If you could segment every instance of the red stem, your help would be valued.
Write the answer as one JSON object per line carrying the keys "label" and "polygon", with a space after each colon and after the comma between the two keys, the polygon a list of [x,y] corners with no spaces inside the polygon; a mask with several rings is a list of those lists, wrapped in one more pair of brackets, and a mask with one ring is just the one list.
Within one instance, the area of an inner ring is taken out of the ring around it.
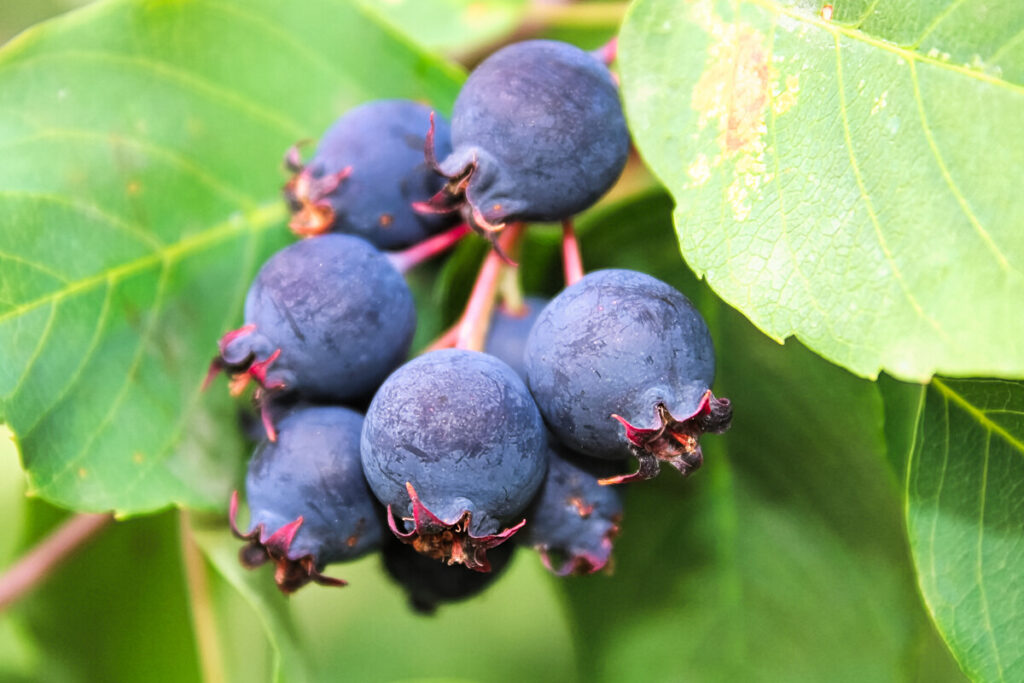
{"label": "red stem", "polygon": [[458,327],[457,337],[454,346],[461,349],[474,350],[482,350],[490,323],[498,281],[502,268],[505,264],[500,252],[508,252],[513,250],[525,226],[519,222],[508,225],[498,239],[497,249],[493,249],[489,252],[482,265]]}
{"label": "red stem", "polygon": [[617,57],[618,38],[616,35],[604,45],[593,52],[606,66],[610,66],[614,62]]}
{"label": "red stem", "polygon": [[563,264],[566,287],[574,284],[582,278],[584,273],[579,245],[575,232],[572,219],[563,221],[563,238],[562,242]]}
{"label": "red stem", "polygon": [[397,270],[403,274],[412,268],[452,247],[472,231],[470,227],[466,222],[455,227],[426,239],[404,250],[388,253],[387,257]]}
{"label": "red stem", "polygon": [[44,581],[58,566],[95,535],[113,521],[113,516],[109,514],[77,514],[67,520],[11,567],[0,578],[0,613]]}

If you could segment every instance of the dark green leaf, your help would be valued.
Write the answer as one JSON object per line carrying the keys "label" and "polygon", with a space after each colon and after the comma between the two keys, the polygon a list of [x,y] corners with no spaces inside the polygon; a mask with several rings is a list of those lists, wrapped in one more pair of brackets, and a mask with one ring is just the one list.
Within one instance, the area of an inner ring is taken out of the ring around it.
{"label": "dark green leaf", "polygon": [[907,523],[921,590],[938,627],[966,673],[976,681],[1018,681],[1024,679],[1024,511],[1024,383],[999,380],[957,380],[936,378],[926,390],[907,475]]}
{"label": "dark green leaf", "polygon": [[795,335],[810,348],[862,376],[873,377],[883,368],[898,378],[927,381],[933,372],[1024,377],[1024,318],[1017,309],[1024,296],[1024,196],[1017,187],[1024,162],[1024,136],[1014,134],[1024,114],[1024,2],[983,3],[918,0],[907,3],[860,0],[836,5],[831,22],[819,11],[826,3],[797,0],[639,0],[632,8],[621,34],[620,61],[627,112],[638,149],[676,198],[675,221],[686,260],[723,297],[774,339]]}
{"label": "dark green leaf", "polygon": [[694,299],[709,322],[718,352],[719,374],[715,392],[733,399],[736,414],[730,432],[704,437],[706,465],[686,481],[669,468],[655,481],[631,486],[613,576],[576,579],[567,586],[580,633],[581,661],[601,680],[639,680],[848,681],[959,680],[961,676],[935,635],[916,597],[902,534],[898,487],[884,459],[883,410],[877,388],[814,356],[794,341],[780,347],[767,339],[687,274],[674,249],[667,198],[655,196],[608,213],[585,234],[585,264],[589,267],[637,267],[669,281]]}
{"label": "dark green leaf", "polygon": [[280,191],[282,152],[299,138],[315,138],[341,112],[365,99],[408,96],[449,108],[461,76],[450,67],[409,47],[357,6],[345,1],[283,3],[275,0],[166,2],[111,0],[31,30],[0,51],[0,347],[0,418],[16,433],[34,492],[70,508],[138,513],[173,504],[220,508],[241,463],[234,408],[221,384],[203,396],[199,388],[219,334],[239,323],[240,304],[254,271],[271,250],[287,241]]}

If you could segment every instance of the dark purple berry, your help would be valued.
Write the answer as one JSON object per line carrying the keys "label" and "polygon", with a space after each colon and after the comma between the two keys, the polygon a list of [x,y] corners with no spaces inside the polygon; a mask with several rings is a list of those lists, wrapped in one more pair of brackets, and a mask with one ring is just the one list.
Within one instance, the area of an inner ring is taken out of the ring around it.
{"label": "dark purple berry", "polygon": [[526,382],[524,359],[524,351],[527,337],[536,319],[549,300],[539,297],[526,297],[523,301],[520,310],[510,311],[506,305],[495,309],[485,343],[484,351],[500,359],[510,366]]}
{"label": "dark purple berry", "polygon": [[538,496],[527,511],[528,524],[524,527],[522,542],[537,548],[546,567],[555,574],[562,576],[594,573],[605,568],[610,560],[614,539],[619,530],[623,511],[622,503],[617,488],[599,485],[597,470],[606,475],[608,463],[573,455],[563,449],[553,448],[549,454],[549,469]]}
{"label": "dark purple berry", "polygon": [[384,566],[389,575],[403,587],[414,610],[422,614],[433,614],[439,605],[459,601],[480,593],[493,583],[507,565],[515,548],[515,542],[507,542],[489,551],[488,558],[491,568],[489,573],[474,572],[460,565],[449,565],[419,553],[409,546],[396,539],[385,540],[382,555]]}
{"label": "dark purple berry", "polygon": [[702,455],[697,438],[704,432],[722,432],[729,426],[732,410],[728,399],[715,399],[710,391],[715,369],[714,349],[706,324],[691,303],[676,289],[646,274],[625,270],[604,270],[588,274],[557,296],[541,313],[527,341],[526,362],[529,386],[545,419],[557,438],[571,449],[598,458],[621,459],[632,453],[640,460],[638,473],[601,480],[608,484],[657,476],[659,460],[668,462],[685,475],[702,465]]}
{"label": "dark purple berry", "polygon": [[505,541],[522,526],[521,515],[541,484],[547,465],[543,425],[535,404],[522,380],[503,362],[487,354],[463,350],[439,350],[422,355],[395,371],[378,390],[367,412],[361,447],[364,471],[373,493],[388,507],[389,522],[396,535],[422,553],[447,562],[464,564],[469,568],[488,572],[487,550]]}
{"label": "dark purple berry", "polygon": [[[412,203],[425,201],[442,188],[445,180],[428,165],[423,154],[426,135],[431,126],[431,109],[421,104],[406,100],[381,100],[358,106],[340,117],[324,134],[312,159],[303,167],[295,150],[289,153],[288,162],[295,174],[285,187],[285,195],[294,211],[290,226],[296,233],[305,236],[320,234],[330,230],[362,236],[382,249],[400,248],[420,241],[452,223],[449,217],[419,213],[413,210]],[[433,143],[441,155],[451,151],[448,125],[442,118],[434,121]]]}
{"label": "dark purple berry", "polygon": [[405,360],[415,328],[416,316],[412,296],[404,280],[383,254],[362,238],[332,233],[319,239],[296,242],[273,255],[261,269],[247,295],[245,307],[246,325],[225,335],[220,342],[220,356],[214,362],[212,370],[223,369],[244,379],[255,378],[264,390],[295,392],[304,397],[317,400],[346,401],[371,393],[395,367]]}
{"label": "dark purple berry", "polygon": [[362,472],[359,447],[363,418],[356,412],[340,407],[299,406],[280,420],[278,441],[265,441],[258,446],[249,464],[246,480],[246,495],[251,514],[248,533],[242,534],[236,525],[237,493],[232,497],[231,524],[237,536],[249,542],[240,554],[243,564],[251,568],[272,560],[276,565],[275,579],[282,592],[291,593],[311,581],[326,585],[345,585],[344,581],[324,576],[321,572],[328,563],[355,559],[379,547],[383,536],[383,510],[369,490]]}
{"label": "dark purple berry", "polygon": [[451,131],[454,152],[446,158],[436,149],[431,157],[441,160],[437,169],[450,179],[447,188],[429,202],[437,211],[464,208],[468,220],[476,227],[491,231],[510,221],[554,221],[567,219],[592,205],[612,186],[622,172],[628,155],[629,137],[616,86],[607,68],[592,55],[566,42],[535,40],[512,44],[491,55],[472,72],[458,95],[454,108]]}

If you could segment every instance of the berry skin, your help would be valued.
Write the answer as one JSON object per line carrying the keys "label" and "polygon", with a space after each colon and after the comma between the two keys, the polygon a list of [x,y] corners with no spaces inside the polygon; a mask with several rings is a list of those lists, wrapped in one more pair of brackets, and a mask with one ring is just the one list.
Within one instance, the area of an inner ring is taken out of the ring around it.
{"label": "berry skin", "polygon": [[[296,173],[284,188],[285,196],[294,211],[290,226],[297,235],[310,236],[333,231],[363,236],[381,249],[396,249],[419,242],[451,224],[450,217],[422,214],[413,210],[412,204],[426,200],[442,188],[445,180],[426,163],[423,152],[426,134],[431,127],[431,109],[409,100],[380,100],[361,105],[345,113],[324,134],[312,159],[303,167],[295,149],[289,153],[288,164]],[[451,149],[448,124],[438,118],[434,123],[433,141],[439,153],[448,154]]]}
{"label": "berry skin", "polygon": [[632,454],[640,460],[638,473],[605,479],[601,483],[618,483],[657,476],[659,460],[668,462],[685,475],[702,465],[702,455],[697,438],[704,432],[722,432],[728,427],[732,410],[728,399],[715,399],[710,391],[715,369],[714,349],[707,326],[692,304],[674,288],[646,274],[625,270],[604,270],[588,274],[558,295],[541,313],[528,339],[525,355],[529,386],[548,425],[563,444],[580,453],[604,459],[620,459]]}
{"label": "berry skin", "polygon": [[515,542],[507,542],[493,549],[487,554],[492,570],[488,573],[475,572],[458,565],[449,565],[423,555],[396,539],[385,540],[382,552],[383,564],[387,572],[407,593],[410,604],[415,611],[427,615],[435,613],[438,605],[460,601],[482,592],[496,580],[510,560],[515,548]]}
{"label": "berry skin", "polygon": [[606,67],[593,56],[572,45],[556,41],[534,40],[512,44],[492,54],[471,73],[454,104],[451,132],[454,151],[446,158],[436,150],[427,157],[442,160],[436,168],[450,180],[445,189],[429,203],[438,211],[462,208],[473,226],[492,231],[511,221],[563,221],[591,206],[615,183],[624,168],[630,141],[616,85]]}
{"label": "berry skin", "polygon": [[524,351],[527,337],[536,319],[549,300],[538,297],[526,297],[523,302],[523,309],[517,312],[511,312],[505,306],[495,309],[485,343],[484,351],[500,359],[510,366],[526,382]]}
{"label": "berry skin", "polygon": [[617,489],[599,484],[596,471],[609,463],[574,455],[566,450],[553,447],[549,454],[549,469],[541,490],[527,512],[528,523],[524,529],[522,542],[538,549],[545,567],[558,576],[588,574],[602,570],[608,565],[613,547],[612,541],[619,531],[623,510],[622,502]]}
{"label": "berry skin", "polygon": [[361,450],[364,471],[375,496],[388,507],[389,523],[395,535],[425,555],[450,563],[463,563],[472,570],[490,571],[485,551],[509,539],[523,524],[502,528],[518,519],[540,486],[547,466],[542,419],[523,381],[504,362],[481,352],[450,349],[429,352],[402,366],[385,381],[370,404],[363,429]]}
{"label": "berry skin", "polygon": [[311,581],[326,585],[346,585],[343,581],[320,574],[326,564],[354,559],[380,547],[383,536],[383,511],[369,490],[362,472],[359,454],[359,442],[363,420],[362,416],[348,408],[321,406],[298,406],[279,421],[280,432],[277,442],[265,441],[258,446],[249,464],[246,480],[246,495],[251,514],[249,531],[243,535],[236,526],[237,493],[232,497],[231,524],[236,536],[249,542],[240,553],[241,562],[250,569],[272,560],[276,565],[275,579],[282,592],[291,593]]}
{"label": "berry skin", "polygon": [[308,399],[339,401],[353,400],[372,392],[406,357],[415,328],[416,316],[412,296],[404,280],[382,253],[360,237],[333,233],[317,239],[297,242],[279,251],[263,265],[248,293],[245,306],[246,325],[225,335],[220,342],[220,356],[214,360],[211,372],[222,369],[239,377],[256,379],[264,391],[293,391]]}

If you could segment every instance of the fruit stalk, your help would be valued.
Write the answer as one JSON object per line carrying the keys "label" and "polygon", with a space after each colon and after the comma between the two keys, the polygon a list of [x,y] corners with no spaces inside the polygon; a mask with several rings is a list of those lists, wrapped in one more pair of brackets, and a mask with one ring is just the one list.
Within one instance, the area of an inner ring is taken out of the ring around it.
{"label": "fruit stalk", "polygon": [[470,227],[466,222],[433,236],[403,250],[385,254],[388,259],[400,273],[404,273],[423,262],[451,248],[472,231]]}
{"label": "fruit stalk", "polygon": [[573,219],[563,220],[563,230],[562,249],[565,283],[567,287],[572,285],[582,279],[584,272],[579,244],[575,233]]}
{"label": "fruit stalk", "polygon": [[457,336],[454,344],[456,348],[479,351],[483,349],[489,325],[499,278],[504,262],[501,254],[514,249],[523,231],[524,225],[520,223],[513,223],[499,236],[497,248],[490,251],[484,261],[472,290],[465,310],[460,320]]}

